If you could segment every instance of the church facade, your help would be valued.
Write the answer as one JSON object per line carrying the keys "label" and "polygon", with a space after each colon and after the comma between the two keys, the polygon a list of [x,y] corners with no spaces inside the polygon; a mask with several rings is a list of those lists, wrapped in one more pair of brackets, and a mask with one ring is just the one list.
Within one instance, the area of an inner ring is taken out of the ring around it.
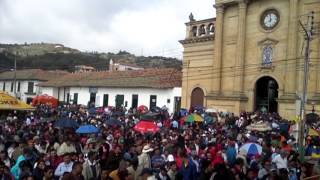
{"label": "church facade", "polygon": [[[313,11],[315,32],[319,30],[320,12],[320,0],[216,0],[214,7],[216,11],[216,18],[201,20],[196,20],[191,13],[189,20],[186,24],[186,38],[180,41],[184,48],[183,61],[182,107],[201,106],[237,113],[244,111],[262,110],[272,112],[279,112],[281,116],[291,119],[296,116],[303,87],[303,71],[305,40],[303,30],[299,21],[305,26],[311,18],[311,12]],[[308,103],[306,107],[307,111],[311,111],[313,107],[317,112],[317,106],[320,102],[320,33],[315,33],[310,44],[310,65],[308,81]]]}

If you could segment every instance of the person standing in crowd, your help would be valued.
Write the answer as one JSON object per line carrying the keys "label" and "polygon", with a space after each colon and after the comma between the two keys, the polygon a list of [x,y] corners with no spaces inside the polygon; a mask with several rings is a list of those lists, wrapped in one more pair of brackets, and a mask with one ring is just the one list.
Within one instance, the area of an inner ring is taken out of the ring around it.
{"label": "person standing in crowd", "polygon": [[140,173],[145,168],[151,168],[151,161],[149,153],[153,152],[153,148],[151,148],[149,144],[148,144],[144,146],[141,153],[138,157],[138,159],[139,163],[137,172]]}
{"label": "person standing in crowd", "polygon": [[181,173],[183,177],[184,180],[196,180],[197,178],[197,171],[196,166],[191,159],[192,158],[189,158],[185,150],[180,153],[180,157],[182,158],[182,168],[181,168],[179,173]]}
{"label": "person standing in crowd", "polygon": [[58,148],[57,153],[58,156],[62,156],[63,154],[70,153],[76,153],[76,150],[74,146],[69,138],[65,138],[67,139],[62,143],[60,147]]}
{"label": "person standing in crowd", "polygon": [[288,152],[284,150],[281,150],[280,154],[276,156],[272,159],[272,162],[275,163],[276,166],[278,170],[280,170],[287,171],[288,167],[288,162],[287,155],[288,157]]}
{"label": "person standing in crowd", "polygon": [[59,178],[63,176],[65,173],[69,173],[73,170],[72,169],[74,162],[71,161],[71,155],[68,153],[67,153],[63,155],[63,162],[60,163],[56,169],[54,173],[55,176]]}
{"label": "person standing in crowd", "polygon": [[85,180],[96,179],[98,179],[99,178],[101,174],[101,170],[100,165],[97,161],[97,155],[96,153],[91,151],[91,152],[88,153],[88,158],[83,164],[83,171],[82,173]]}
{"label": "person standing in crowd", "polygon": [[19,165],[23,162],[25,162],[31,159],[32,155],[32,153],[33,153],[31,149],[27,148],[23,149],[23,154],[18,157],[16,162],[14,166],[11,168],[11,172],[15,179],[19,179],[19,178],[21,174],[21,170],[22,172],[21,165]]}
{"label": "person standing in crowd", "polygon": [[153,173],[152,169],[150,168],[144,168],[141,173],[140,175],[141,179],[142,180],[157,180]]}
{"label": "person standing in crowd", "polygon": [[42,180],[44,176],[44,174],[45,166],[46,166],[44,161],[41,159],[39,160],[38,160],[36,164],[36,169],[35,167],[32,174],[34,178],[34,180]]}
{"label": "person standing in crowd", "polygon": [[72,167],[72,171],[68,173],[65,173],[62,178],[62,180],[84,180],[84,178],[82,174],[82,172],[83,168],[81,163],[77,162],[76,162],[74,163],[73,163]]}

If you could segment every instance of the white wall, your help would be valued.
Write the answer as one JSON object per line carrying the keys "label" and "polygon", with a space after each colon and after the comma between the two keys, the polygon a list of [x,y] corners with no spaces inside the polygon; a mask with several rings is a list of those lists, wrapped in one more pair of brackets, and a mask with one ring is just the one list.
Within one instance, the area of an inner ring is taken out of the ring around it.
{"label": "white wall", "polygon": [[[38,94],[40,94],[38,85],[37,87],[36,85],[41,81],[34,80],[24,81],[17,80],[16,83],[16,90],[17,94],[20,94],[20,98],[22,101],[26,101],[28,97],[33,98]],[[0,81],[0,89],[2,92],[3,88],[3,83],[5,82],[5,91],[11,95],[15,96],[13,90],[11,93],[11,84],[14,83],[13,81],[9,80],[10,81]],[[34,88],[33,92],[36,94],[32,95],[34,94],[26,94],[27,91],[28,93],[28,82],[34,82]],[[18,84],[20,81],[20,91],[18,91]]]}
{"label": "white wall", "polygon": [[[127,108],[130,108],[132,104],[132,95],[137,94],[138,96],[138,106],[143,105],[147,106],[149,109],[150,99],[150,95],[157,95],[157,106],[161,107],[165,105],[168,107],[170,112],[173,112],[174,108],[174,97],[181,97],[181,88],[162,89],[140,88],[98,88],[96,96],[96,106],[103,106],[103,98],[104,94],[109,94],[108,105],[111,106],[115,106],[115,101],[116,95],[124,95],[124,102],[127,101]],[[90,95],[89,88],[85,87],[71,87],[70,90],[71,99],[73,99],[74,93],[78,93],[78,104],[87,105],[90,99]],[[166,103],[168,99],[170,99],[170,103]]]}

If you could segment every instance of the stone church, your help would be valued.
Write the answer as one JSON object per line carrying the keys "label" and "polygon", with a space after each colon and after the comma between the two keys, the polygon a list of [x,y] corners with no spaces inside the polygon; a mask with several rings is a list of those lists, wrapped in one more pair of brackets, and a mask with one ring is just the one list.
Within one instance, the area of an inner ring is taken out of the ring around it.
{"label": "stone church", "polygon": [[307,96],[308,100],[307,111],[315,110],[320,111],[318,104],[320,103],[320,37],[319,33],[320,15],[320,0],[216,0],[214,7],[216,11],[216,18],[197,20],[191,13],[186,24],[186,38],[180,41],[184,48],[183,61],[182,107],[201,106],[237,113],[244,111],[262,110],[272,112],[279,112],[281,116],[291,119],[296,116],[303,85],[303,74],[304,52],[306,44],[302,27],[300,22],[306,27],[311,18],[310,14],[314,10],[314,34],[310,46],[310,65],[308,81],[308,91]]}

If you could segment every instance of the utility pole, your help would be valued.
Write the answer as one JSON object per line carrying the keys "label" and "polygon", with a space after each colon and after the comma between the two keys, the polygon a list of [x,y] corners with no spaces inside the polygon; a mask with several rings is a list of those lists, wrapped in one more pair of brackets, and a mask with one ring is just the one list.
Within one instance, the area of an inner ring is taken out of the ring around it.
{"label": "utility pole", "polygon": [[17,52],[15,52],[14,59],[14,83],[13,81],[14,85],[14,97],[17,98],[16,89],[16,68],[17,70],[16,64],[16,60]]}
{"label": "utility pole", "polygon": [[308,16],[307,28],[306,26],[305,28],[301,21],[299,21],[300,25],[301,25],[304,32],[306,42],[306,46],[304,56],[304,75],[303,86],[303,90],[301,98],[300,114],[299,129],[299,137],[298,141],[301,152],[303,152],[302,150],[304,146],[305,132],[305,123],[306,117],[305,106],[307,102],[307,93],[308,79],[310,55],[310,43],[312,39],[312,35],[314,22],[314,11],[312,11]]}

